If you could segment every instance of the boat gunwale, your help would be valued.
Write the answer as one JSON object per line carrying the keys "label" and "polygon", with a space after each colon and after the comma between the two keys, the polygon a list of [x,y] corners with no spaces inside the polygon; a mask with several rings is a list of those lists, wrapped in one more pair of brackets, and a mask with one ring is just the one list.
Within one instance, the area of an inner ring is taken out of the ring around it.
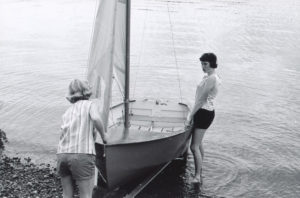
{"label": "boat gunwale", "polygon": [[[112,110],[122,105],[124,105],[124,102],[120,102],[120,103],[114,105],[110,107],[110,110]],[[180,102],[172,102],[171,100],[171,103],[177,104],[187,107],[189,110],[189,106],[187,104]],[[140,100],[139,100],[134,99],[129,101],[130,103],[139,102],[144,102],[144,100],[148,100],[149,99],[144,99],[140,101]]]}
{"label": "boat gunwale", "polygon": [[[153,142],[161,140],[163,140],[175,137],[183,134],[188,132],[190,132],[188,131],[192,129],[190,128],[185,130],[179,131],[175,134],[170,136],[158,138],[156,139],[148,140],[136,142],[126,142],[108,144],[104,144],[100,142],[95,142],[95,144],[104,145],[102,146],[109,147],[122,145],[137,144],[142,144],[146,142]],[[172,133],[174,133],[173,131]]]}

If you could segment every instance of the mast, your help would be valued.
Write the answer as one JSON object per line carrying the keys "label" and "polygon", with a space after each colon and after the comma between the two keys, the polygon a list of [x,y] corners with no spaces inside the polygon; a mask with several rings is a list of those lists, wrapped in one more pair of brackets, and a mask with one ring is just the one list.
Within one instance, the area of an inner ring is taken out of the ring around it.
{"label": "mast", "polygon": [[125,108],[125,121],[124,123],[125,131],[127,131],[129,127],[129,96],[130,84],[129,86],[130,78],[129,79],[130,71],[130,8],[131,0],[127,0],[126,9],[126,56],[125,75],[125,96],[124,100]]}

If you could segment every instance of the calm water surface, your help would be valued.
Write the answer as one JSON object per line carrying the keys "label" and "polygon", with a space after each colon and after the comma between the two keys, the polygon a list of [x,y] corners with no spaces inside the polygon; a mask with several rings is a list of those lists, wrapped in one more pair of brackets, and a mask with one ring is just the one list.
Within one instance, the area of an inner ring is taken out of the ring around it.
{"label": "calm water surface", "polygon": [[[218,0],[214,1],[208,0],[171,1],[163,0],[132,1],[131,96],[137,98],[147,97],[181,99],[192,104],[196,87],[203,75],[197,58],[206,51],[214,51],[219,56],[219,66],[218,71],[223,81],[216,105],[216,119],[203,140],[206,153],[203,167],[204,183],[201,190],[187,181],[194,169],[191,155],[186,165],[173,164],[139,196],[142,197],[279,197],[295,198],[300,196],[300,120],[300,90],[299,86],[300,80],[300,2],[296,0]],[[0,128],[6,131],[10,143],[7,147],[8,152],[32,156],[37,162],[54,161],[60,126],[60,117],[69,104],[64,98],[70,79],[85,77],[96,4],[96,0],[32,0],[28,1],[14,0],[0,0]]]}

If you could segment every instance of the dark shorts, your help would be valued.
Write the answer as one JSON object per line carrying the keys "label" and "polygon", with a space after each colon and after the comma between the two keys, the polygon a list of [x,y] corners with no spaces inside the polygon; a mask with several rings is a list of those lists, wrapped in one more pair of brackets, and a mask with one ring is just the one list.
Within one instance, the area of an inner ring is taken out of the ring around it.
{"label": "dark shorts", "polygon": [[195,114],[193,118],[193,127],[195,128],[204,129],[208,129],[212,122],[213,122],[215,115],[215,110],[211,111],[204,109],[199,109]]}
{"label": "dark shorts", "polygon": [[61,154],[57,154],[57,171],[60,176],[61,177],[72,176],[73,179],[78,180],[85,180],[90,179],[94,176],[95,172],[95,156],[90,154],[77,154],[67,153],[63,153]]}

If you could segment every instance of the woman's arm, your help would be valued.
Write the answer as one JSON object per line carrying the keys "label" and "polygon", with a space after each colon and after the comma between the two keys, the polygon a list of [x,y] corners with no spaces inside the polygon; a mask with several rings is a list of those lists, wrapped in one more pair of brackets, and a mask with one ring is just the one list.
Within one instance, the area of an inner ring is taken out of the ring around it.
{"label": "woman's arm", "polygon": [[98,100],[94,100],[91,105],[90,112],[91,119],[92,119],[98,132],[100,133],[102,139],[105,144],[107,143],[107,134],[106,134],[104,126],[100,115],[99,108],[99,102]]}

